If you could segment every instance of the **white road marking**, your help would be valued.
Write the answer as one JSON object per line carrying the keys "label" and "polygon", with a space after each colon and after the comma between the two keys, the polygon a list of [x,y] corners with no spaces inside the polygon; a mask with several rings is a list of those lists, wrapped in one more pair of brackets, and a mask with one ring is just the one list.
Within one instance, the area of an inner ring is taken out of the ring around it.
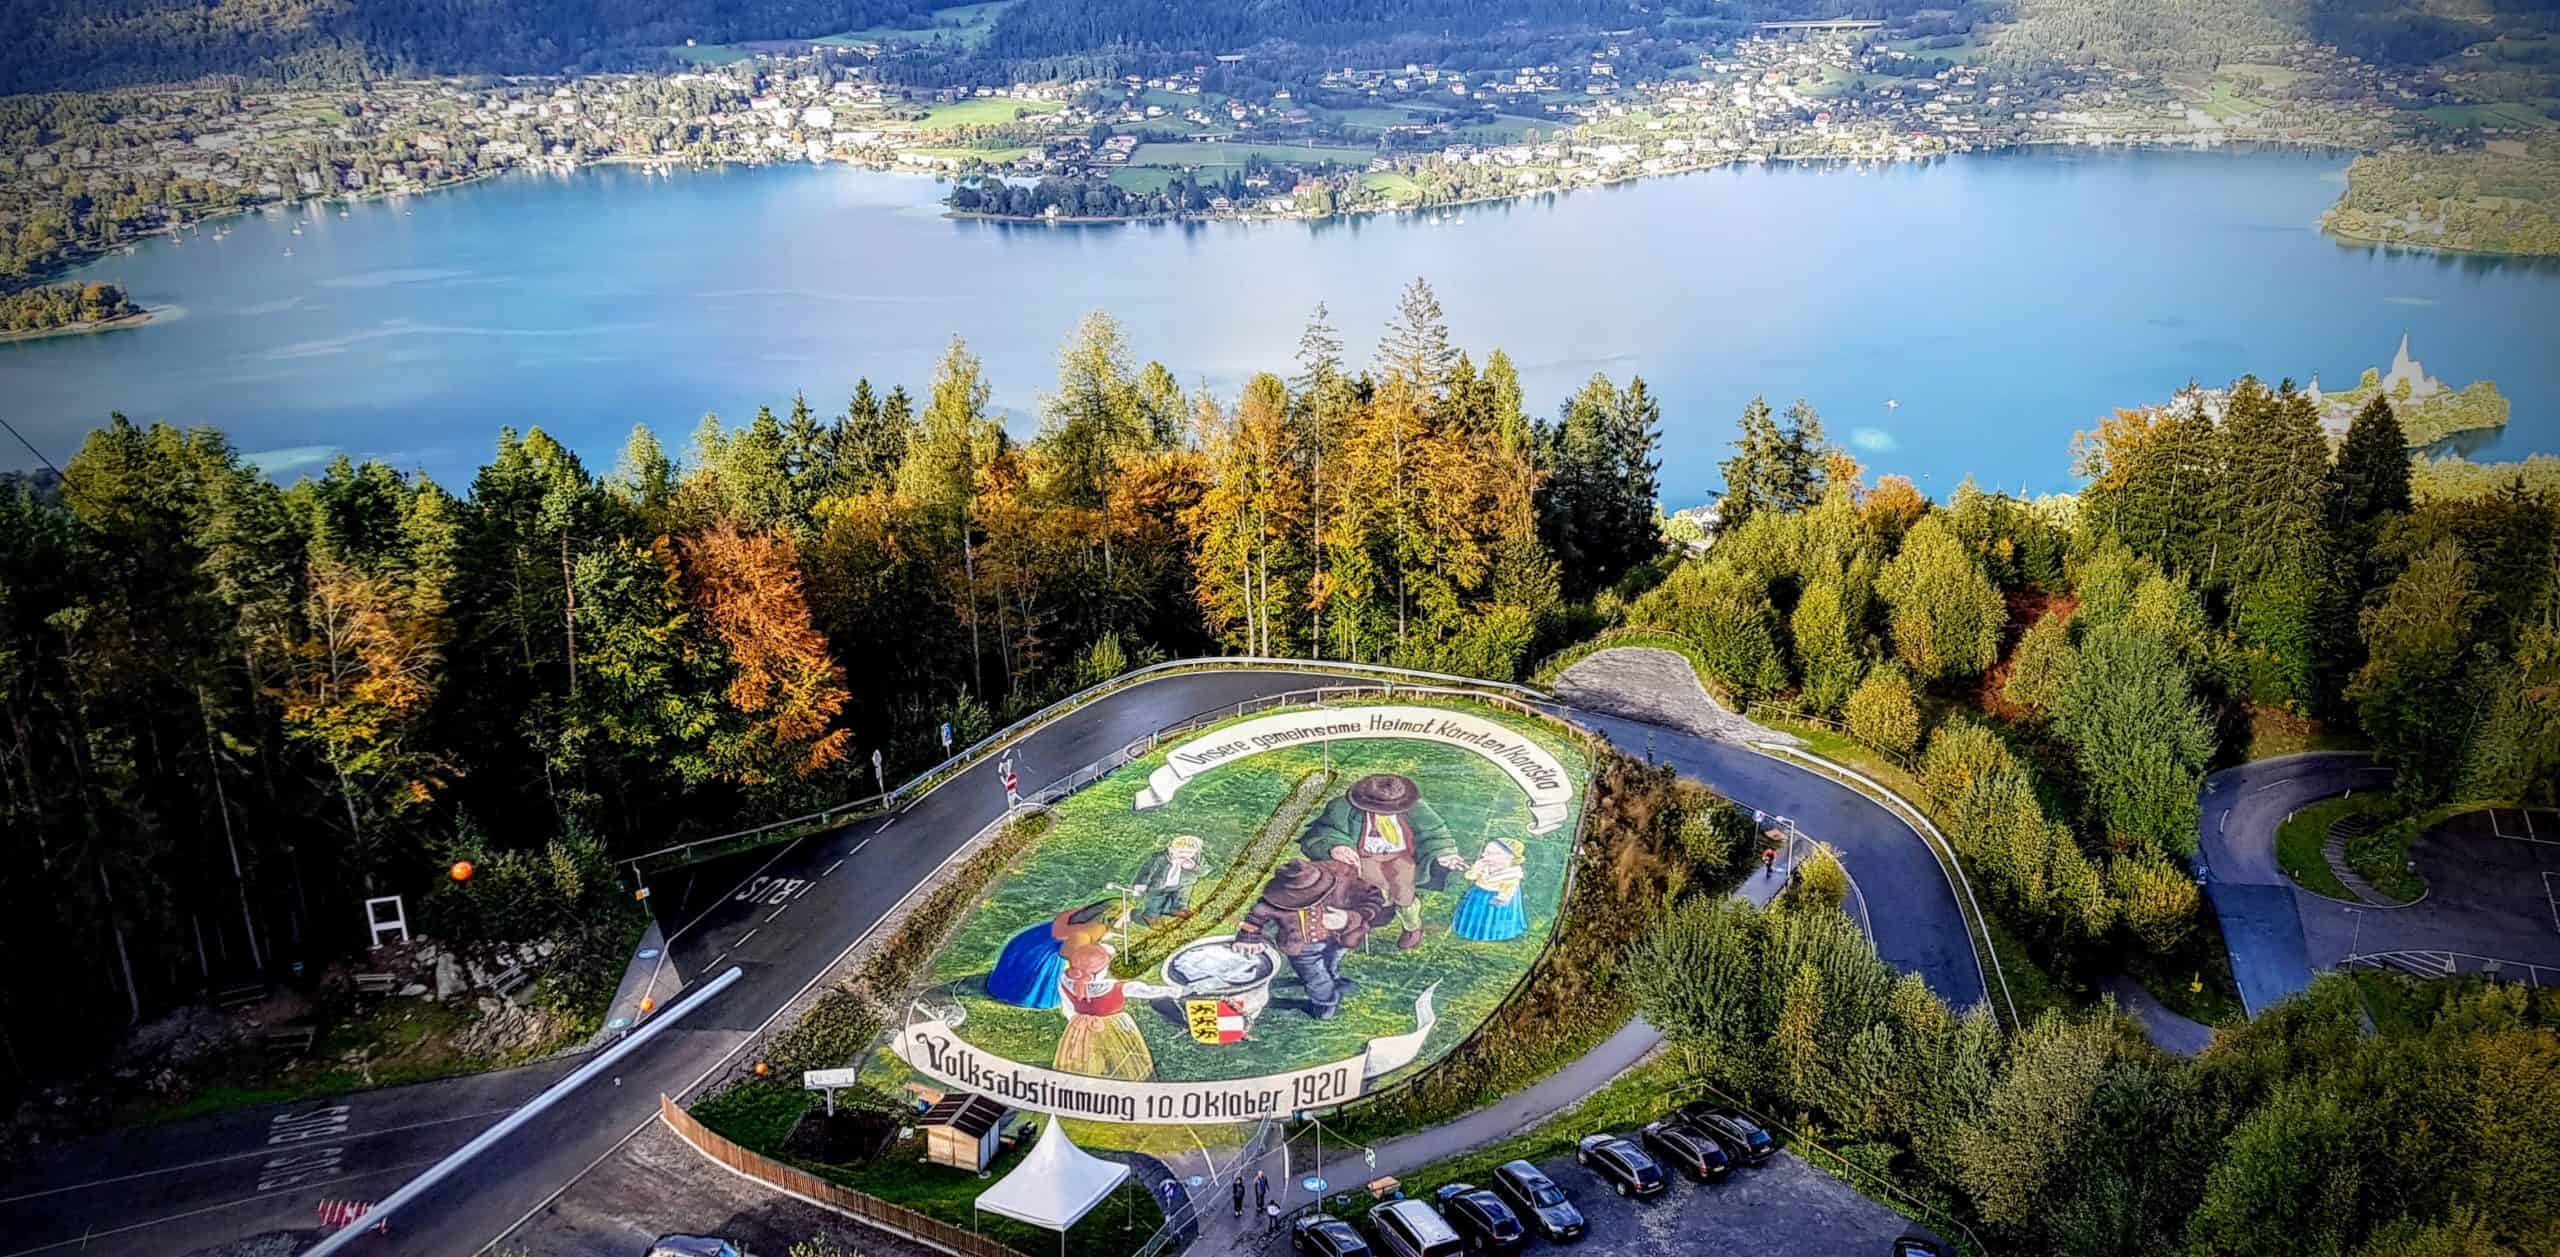
{"label": "white road marking", "polygon": [[2227,809],[2219,815],[2217,822],[2217,835],[2221,835],[2226,831],[2228,819],[2231,814],[2231,809]]}
{"label": "white road marking", "polygon": [[841,857],[828,866],[820,875],[822,879],[830,875],[845,863],[845,858]]}
{"label": "white road marking", "polygon": [[2556,883],[2554,879],[2560,879],[2560,872],[2545,871],[2542,876],[2547,903],[2550,907],[2556,932],[2560,932],[2560,883]]}
{"label": "white road marking", "polygon": [[858,855],[862,849],[868,845],[871,840],[870,838],[865,838],[858,843],[848,854],[848,858],[853,855]]}
{"label": "white road marking", "polygon": [[874,831],[875,835],[884,831],[896,822],[898,818],[898,814],[892,814],[884,820]]}
{"label": "white road marking", "polygon": [[775,920],[787,910],[790,904],[786,903],[774,909],[776,910],[767,918],[766,923],[770,923]]}
{"label": "white road marking", "polygon": [[762,928],[759,926],[751,929],[736,942],[735,947],[743,947]]}
{"label": "white road marking", "polygon": [[718,970],[722,962],[729,956],[730,952],[725,951],[706,968],[706,971],[711,971]]}
{"label": "white road marking", "polygon": [[[0,1198],[1,1205],[150,1178],[234,1161],[272,1156],[272,1148],[263,1148],[75,1183]],[[457,1122],[499,1117],[514,1111],[514,1106],[364,1131],[349,1131],[338,1137],[351,1142]]]}

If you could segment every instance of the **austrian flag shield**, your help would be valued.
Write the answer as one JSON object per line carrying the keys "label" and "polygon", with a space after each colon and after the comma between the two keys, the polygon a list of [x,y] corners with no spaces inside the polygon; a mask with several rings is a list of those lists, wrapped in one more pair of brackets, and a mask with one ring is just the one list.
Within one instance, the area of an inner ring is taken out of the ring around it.
{"label": "austrian flag shield", "polygon": [[1196,999],[1185,1001],[1188,1028],[1195,1041],[1211,1045],[1236,1043],[1244,1038],[1247,1026],[1245,1014],[1238,1004],[1229,1000]]}

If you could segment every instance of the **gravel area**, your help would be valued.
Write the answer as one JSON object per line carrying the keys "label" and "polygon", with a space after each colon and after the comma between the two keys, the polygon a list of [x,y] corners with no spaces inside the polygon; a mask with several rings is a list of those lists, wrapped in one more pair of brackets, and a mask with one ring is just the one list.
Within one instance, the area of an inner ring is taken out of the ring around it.
{"label": "gravel area", "polygon": [[783,1257],[793,1243],[823,1235],[868,1257],[939,1257],[939,1251],[762,1187],[697,1154],[661,1124],[654,1124],[613,1153],[508,1240],[536,1257],[640,1257],[655,1237],[672,1231],[729,1238],[756,1257]]}
{"label": "gravel area", "polygon": [[1642,647],[1612,647],[1595,652],[1558,674],[1549,690],[1569,706],[1729,741],[1772,741],[1789,745],[1799,744],[1796,738],[1756,724],[1722,706],[1705,690],[1687,659],[1672,651]]}

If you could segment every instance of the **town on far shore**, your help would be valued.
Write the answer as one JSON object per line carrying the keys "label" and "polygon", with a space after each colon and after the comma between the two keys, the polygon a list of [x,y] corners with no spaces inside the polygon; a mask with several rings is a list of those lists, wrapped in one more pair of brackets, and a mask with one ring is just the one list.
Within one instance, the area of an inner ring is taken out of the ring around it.
{"label": "town on far shore", "polygon": [[[1188,69],[1113,78],[928,88],[902,86],[898,66],[916,49],[898,39],[843,38],[668,49],[670,68],[561,77],[470,76],[268,91],[239,79],[16,99],[34,115],[28,142],[0,154],[0,217],[20,227],[0,248],[0,281],[26,285],[77,262],[244,208],[418,191],[514,170],[565,170],[596,163],[846,162],[950,177],[953,212],[1030,219],[1301,218],[1386,210],[1429,210],[1748,161],[1809,160],[1869,165],[2031,144],[2184,145],[2260,142],[2373,150],[2488,138],[2516,150],[2545,142],[2506,114],[2464,102],[2491,80],[2387,68],[2308,40],[2265,46],[2201,72],[2038,55],[1999,43],[2010,28],[1923,14],[1891,21],[1775,22],[1725,42],[1689,41],[1660,30],[1601,33],[1548,45],[1588,54],[1481,70],[1426,63],[1309,67],[1302,58],[1260,51],[1208,54]],[[2341,220],[2341,232],[2373,234],[2371,214]],[[2453,249],[2464,237],[2402,233]]]}

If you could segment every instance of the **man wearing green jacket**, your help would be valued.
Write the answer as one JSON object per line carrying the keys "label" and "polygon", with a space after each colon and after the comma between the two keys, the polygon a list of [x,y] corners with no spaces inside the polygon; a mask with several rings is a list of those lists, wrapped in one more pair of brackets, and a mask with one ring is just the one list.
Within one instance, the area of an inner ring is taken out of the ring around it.
{"label": "man wearing green jacket", "polygon": [[1453,871],[1465,866],[1455,840],[1436,811],[1421,799],[1414,781],[1397,774],[1372,774],[1355,781],[1345,795],[1328,803],[1308,825],[1300,840],[1301,849],[1310,859],[1329,859],[1358,868],[1361,878],[1378,889],[1393,909],[1393,919],[1401,928],[1397,947],[1410,950],[1422,940],[1421,915],[1415,898],[1420,868],[1425,862]]}

